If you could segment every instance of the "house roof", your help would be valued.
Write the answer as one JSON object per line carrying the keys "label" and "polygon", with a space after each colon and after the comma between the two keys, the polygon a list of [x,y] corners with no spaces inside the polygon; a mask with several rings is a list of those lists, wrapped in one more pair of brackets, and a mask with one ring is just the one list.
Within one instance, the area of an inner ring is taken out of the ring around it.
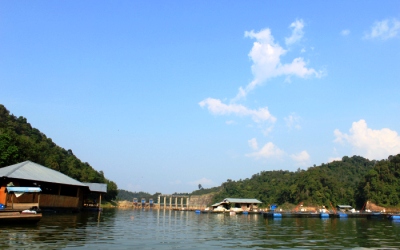
{"label": "house roof", "polygon": [[68,176],[57,171],[41,165],[30,161],[27,161],[20,163],[1,168],[0,169],[0,177],[4,177],[20,179],[40,181],[43,182],[55,183],[68,185],[79,186],[86,186],[86,185]]}
{"label": "house roof", "polygon": [[88,186],[90,191],[95,192],[103,193],[107,193],[107,184],[99,183],[82,183],[87,186]]}
{"label": "house roof", "polygon": [[256,199],[239,198],[226,198],[222,201],[228,203],[243,203],[241,204],[245,203],[256,204],[261,204],[262,202]]}
{"label": "house roof", "polygon": [[338,208],[352,208],[352,206],[348,205],[337,205]]}

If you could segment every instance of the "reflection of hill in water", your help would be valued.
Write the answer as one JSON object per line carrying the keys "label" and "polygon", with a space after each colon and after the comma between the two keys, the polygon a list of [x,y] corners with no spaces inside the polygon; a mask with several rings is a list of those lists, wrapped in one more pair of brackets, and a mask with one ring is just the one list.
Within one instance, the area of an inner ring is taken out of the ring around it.
{"label": "reflection of hill in water", "polygon": [[0,249],[10,248],[21,249],[37,248],[50,249],[56,249],[68,247],[78,247],[86,245],[90,241],[96,238],[96,235],[101,234],[101,228],[100,224],[104,222],[109,225],[114,223],[115,210],[106,210],[99,215],[97,212],[85,212],[73,214],[43,214],[42,220],[36,225],[17,225],[13,226],[7,225],[0,225],[1,234],[0,235]]}

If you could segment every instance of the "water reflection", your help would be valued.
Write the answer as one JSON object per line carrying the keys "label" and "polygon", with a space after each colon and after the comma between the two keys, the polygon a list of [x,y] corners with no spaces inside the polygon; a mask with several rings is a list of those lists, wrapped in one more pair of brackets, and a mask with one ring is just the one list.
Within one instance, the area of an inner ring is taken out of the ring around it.
{"label": "water reflection", "polygon": [[134,247],[145,249],[208,249],[235,248],[240,249],[247,248],[270,249],[278,248],[305,249],[312,249],[317,248],[328,249],[379,248],[400,248],[400,222],[385,220],[349,219],[290,218],[272,219],[264,219],[262,215],[197,214],[192,211],[117,209],[116,209],[106,209],[101,214],[95,213],[65,214],[44,215],[42,221],[33,226],[1,226],[0,243],[0,249],[33,249],[37,248],[50,249],[77,249],[81,248],[96,249],[126,249]]}

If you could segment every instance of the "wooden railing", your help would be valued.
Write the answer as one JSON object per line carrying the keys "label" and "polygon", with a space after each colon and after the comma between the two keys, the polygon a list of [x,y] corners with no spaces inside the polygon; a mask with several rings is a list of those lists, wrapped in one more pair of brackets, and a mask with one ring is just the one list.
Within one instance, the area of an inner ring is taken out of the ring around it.
{"label": "wooden railing", "polygon": [[64,196],[56,195],[45,194],[41,194],[40,197],[39,207],[50,207],[69,208],[77,208],[79,205],[79,198],[77,197]]}
{"label": "wooden railing", "polygon": [[46,194],[30,193],[26,193],[17,198],[13,193],[8,195],[6,204],[8,208],[14,207],[14,209],[28,209],[34,206],[42,207],[65,208],[78,208],[79,204],[79,198],[77,197],[66,196]]}

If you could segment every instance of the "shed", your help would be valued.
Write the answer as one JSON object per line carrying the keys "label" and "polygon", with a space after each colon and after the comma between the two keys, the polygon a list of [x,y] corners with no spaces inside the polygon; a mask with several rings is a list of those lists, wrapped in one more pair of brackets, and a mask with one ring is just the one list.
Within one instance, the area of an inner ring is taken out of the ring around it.
{"label": "shed", "polygon": [[216,203],[212,205],[213,209],[220,208],[221,208],[222,205],[225,209],[229,209],[228,210],[233,208],[240,209],[244,211],[253,211],[258,209],[257,205],[262,203],[262,202],[256,199],[250,198],[225,198],[222,202]]}
{"label": "shed", "polygon": [[[107,184],[99,183],[82,183],[89,187],[90,193],[84,195],[84,207],[100,207],[102,198],[102,194],[108,193],[107,192]],[[98,196],[98,201],[97,199]]]}
{"label": "shed", "polygon": [[353,207],[349,205],[338,205],[336,206],[338,210],[344,212],[353,210]]}
{"label": "shed", "polygon": [[27,209],[31,207],[23,207],[25,203],[26,206],[31,203],[39,203],[39,195],[36,193],[27,193],[21,196],[17,197],[13,194],[6,192],[7,187],[13,186],[16,187],[37,187],[41,189],[40,200],[40,208],[58,208],[79,209],[83,207],[83,200],[84,194],[91,193],[90,186],[96,191],[104,192],[104,186],[100,185],[88,185],[78,181],[60,172],[30,161],[26,161],[1,168],[0,169],[0,203],[4,204],[7,206],[11,205],[11,200],[13,200],[13,204],[21,209]]}

